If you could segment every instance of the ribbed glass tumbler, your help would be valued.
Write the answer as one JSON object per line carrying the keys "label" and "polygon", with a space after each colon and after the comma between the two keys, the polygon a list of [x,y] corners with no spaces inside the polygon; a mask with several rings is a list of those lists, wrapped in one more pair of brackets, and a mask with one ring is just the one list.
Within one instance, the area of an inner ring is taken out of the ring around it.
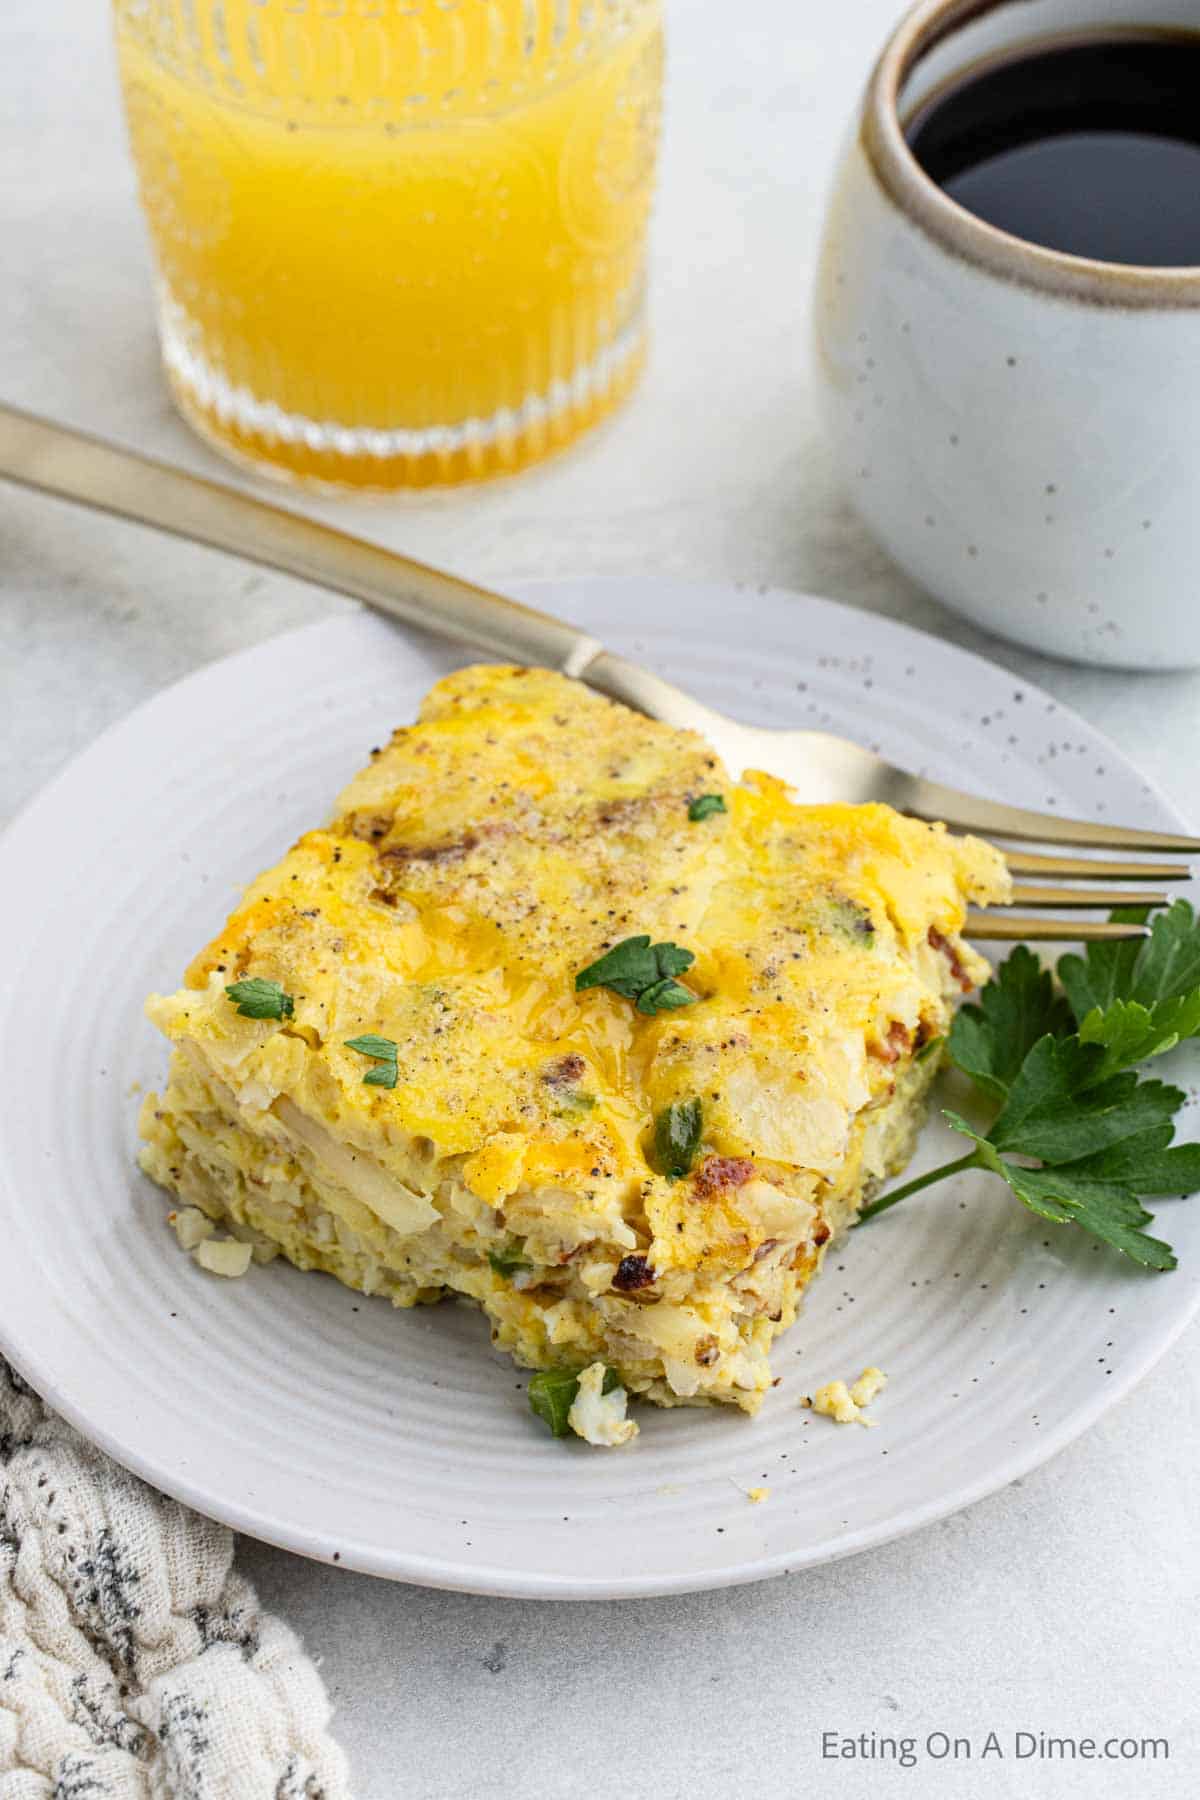
{"label": "ribbed glass tumbler", "polygon": [[660,0],[115,0],[117,41],[130,136],[157,264],[163,361],[178,405],[198,430],[228,453],[296,480],[364,488],[450,483],[515,469],[565,444],[613,407],[632,383],[644,350],[644,246],[657,151],[662,66]]}

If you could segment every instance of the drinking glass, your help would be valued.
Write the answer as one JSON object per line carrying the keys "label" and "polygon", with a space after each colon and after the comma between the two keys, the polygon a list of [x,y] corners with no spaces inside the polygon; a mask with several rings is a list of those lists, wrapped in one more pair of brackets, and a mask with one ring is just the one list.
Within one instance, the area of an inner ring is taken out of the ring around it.
{"label": "drinking glass", "polygon": [[660,0],[115,0],[117,44],[129,133],[157,267],[159,330],[166,374],[181,411],[204,436],[230,455],[294,480],[361,487],[443,484],[515,469],[565,444],[611,409],[630,387],[643,356],[645,235],[656,159],[662,65]]}

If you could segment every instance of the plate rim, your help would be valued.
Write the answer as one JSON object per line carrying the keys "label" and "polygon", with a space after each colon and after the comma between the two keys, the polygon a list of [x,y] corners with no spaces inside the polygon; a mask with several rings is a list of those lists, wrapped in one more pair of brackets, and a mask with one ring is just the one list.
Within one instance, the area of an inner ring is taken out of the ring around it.
{"label": "plate rim", "polygon": [[[1172,1315],[1147,1327],[1140,1353],[1044,1436],[1037,1435],[975,1479],[890,1518],[790,1551],[777,1551],[732,1562],[722,1568],[619,1576],[542,1574],[361,1543],[340,1533],[318,1540],[314,1533],[240,1500],[213,1494],[200,1482],[158,1464],[152,1454],[128,1448],[108,1428],[93,1426],[35,1349],[13,1342],[0,1315],[0,1353],[47,1405],[106,1455],[159,1491],[235,1531],[309,1559],[381,1578],[446,1590],[517,1599],[608,1600],[660,1597],[748,1584],[832,1562],[905,1538],[999,1491],[1051,1460],[1130,1393],[1179,1339],[1200,1312],[1200,1282]],[[521,596],[634,586],[649,580],[664,590],[751,593],[827,611],[841,621],[861,619],[901,638],[914,653],[936,650],[994,675],[1010,673],[1030,697],[1052,703],[1064,725],[1077,724],[1139,778],[1166,820],[1184,830],[1195,828],[1180,809],[1105,732],[1039,685],[997,661],[905,622],[805,591],[729,579],[578,574],[534,577],[497,584]],[[9,853],[38,810],[79,774],[79,766],[171,701],[180,690],[219,681],[226,666],[268,658],[282,644],[342,631],[375,614],[356,606],[313,620],[206,662],[152,693],[90,740],[24,803],[0,834],[0,858]],[[418,641],[426,635],[395,626],[400,634]]]}

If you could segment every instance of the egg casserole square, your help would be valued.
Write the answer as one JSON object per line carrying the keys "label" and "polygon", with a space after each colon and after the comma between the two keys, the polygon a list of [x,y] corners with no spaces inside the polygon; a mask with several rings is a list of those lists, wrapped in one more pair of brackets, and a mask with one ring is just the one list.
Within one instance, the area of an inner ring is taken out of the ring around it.
{"label": "egg casserole square", "polygon": [[152,996],[147,1011],[174,1046],[166,1088],[145,1101],[143,1167],[185,1207],[212,1268],[223,1267],[211,1227],[226,1233],[224,1270],[276,1254],[403,1307],[466,1295],[487,1313],[494,1343],[530,1369],[614,1369],[627,1393],[667,1406],[726,1401],[753,1413],[771,1382],[770,1343],[793,1322],[802,1291],[871,1192],[909,1159],[954,1004],[988,967],[960,937],[967,906],[1005,898],[1008,874],[996,850],[877,806],[807,806],[765,773],[733,781],[701,737],[645,718],[549,671],[483,665],[448,676],[342,794],[331,823],[307,834],[257,881],[171,997]]}

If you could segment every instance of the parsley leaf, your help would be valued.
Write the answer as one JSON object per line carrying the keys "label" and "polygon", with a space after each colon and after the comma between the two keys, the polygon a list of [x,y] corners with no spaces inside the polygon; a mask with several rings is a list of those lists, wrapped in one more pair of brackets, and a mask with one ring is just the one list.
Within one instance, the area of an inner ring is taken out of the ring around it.
{"label": "parsley leaf", "polygon": [[654,1015],[661,1011],[674,1009],[692,1004],[698,999],[697,995],[685,986],[671,979],[663,979],[643,990],[637,997],[637,1009],[644,1014]]}
{"label": "parsley leaf", "polygon": [[375,1059],[375,1065],[363,1075],[363,1084],[392,1089],[396,1087],[398,1080],[398,1046],[395,1041],[375,1034],[364,1034],[353,1039],[345,1041],[347,1047],[362,1055]]}
{"label": "parsley leaf", "polygon": [[[1089,945],[1086,958],[1071,954],[1060,959],[1057,972],[1075,1016],[1081,1039],[1105,1046],[1105,1067],[1113,1072],[1167,1052],[1183,1040],[1200,1035],[1200,923],[1188,902],[1180,899],[1154,920],[1148,938]],[[1147,918],[1146,908],[1125,908],[1113,916],[1141,923]]]}
{"label": "parsley leaf", "polygon": [[627,998],[635,999],[638,993],[661,978],[657,955],[648,935],[643,934],[625,939],[577,974],[575,980],[576,992],[598,986],[605,986]]}
{"label": "parsley leaf", "polygon": [[1079,1159],[1071,1165],[1073,1172],[1126,1182],[1141,1196],[1178,1197],[1200,1191],[1200,1143],[1191,1143],[1170,1147],[1173,1124],[1133,1136],[1094,1155]]}
{"label": "parsley leaf", "polygon": [[[1024,1206],[1050,1222],[1076,1225],[1148,1269],[1167,1270],[1177,1266],[1172,1248],[1143,1229],[1152,1222],[1143,1199],[1200,1193],[1200,1143],[1173,1144],[1175,1118],[1186,1097],[1180,1089],[1139,1075],[1138,1066],[1200,1033],[1200,925],[1191,906],[1181,899],[1156,919],[1147,938],[1089,945],[1086,957],[1069,954],[1058,961],[1056,982],[1026,947],[1017,947],[982,993],[979,1005],[961,1008],[947,1041],[951,1060],[1000,1108],[986,1133],[950,1111],[944,1117],[975,1146],[967,1156],[912,1180],[863,1209],[860,1222],[950,1174],[980,1168],[1001,1177]],[[1113,917],[1139,924],[1148,917],[1146,909],[1124,908]]]}
{"label": "parsley leaf", "polygon": [[1026,946],[1020,944],[981,991],[979,1004],[962,1007],[955,1016],[949,1038],[949,1053],[956,1065],[993,1099],[1004,1100],[1029,1051],[1047,1032],[1056,1038],[1070,1029],[1070,1011],[1065,1001],[1055,993],[1053,978]]}
{"label": "parsley leaf", "polygon": [[1014,1083],[1007,1103],[987,1135],[996,1148],[1035,1157],[1052,1164],[1066,1163],[1170,1121],[1185,1098],[1182,1092],[1155,1081],[1143,1081],[1130,1070],[1100,1080],[1103,1052],[1096,1046],[1082,1044],[1076,1036],[1058,1041],[1046,1036],[1029,1053]]}
{"label": "parsley leaf", "polygon": [[520,1271],[530,1269],[533,1265],[517,1249],[504,1249],[504,1250],[488,1252],[488,1262],[495,1273],[505,1279],[511,1279],[512,1275]]}
{"label": "parsley leaf", "polygon": [[398,1068],[396,1062],[380,1062],[370,1069],[363,1075],[363,1084],[393,1089],[398,1085]]}
{"label": "parsley leaf", "polygon": [[227,986],[225,992],[230,1001],[234,1003],[238,1014],[254,1019],[284,1019],[294,1015],[294,1000],[277,981],[257,977],[242,980]]}
{"label": "parsley leaf", "polygon": [[1161,1001],[1151,1009],[1136,1001],[1115,1000],[1104,1009],[1096,1008],[1086,1014],[1080,1025],[1079,1034],[1081,1041],[1103,1045],[1105,1052],[1104,1067],[1108,1072],[1130,1067],[1173,1049],[1180,1041],[1200,1034],[1200,989],[1193,994]]}
{"label": "parsley leaf", "polygon": [[660,977],[670,977],[685,972],[695,961],[694,953],[670,943],[665,943],[653,947]]}
{"label": "parsley leaf", "polygon": [[577,974],[575,980],[576,991],[603,986],[623,997],[635,1001],[640,1011],[648,1014],[693,1003],[700,997],[672,978],[692,966],[694,953],[671,943],[652,945],[648,935],[643,934],[625,939]]}
{"label": "parsley leaf", "polygon": [[[1135,938],[1103,944],[1089,945],[1084,959],[1073,953],[1060,957],[1057,970],[1058,977],[1070,1003],[1077,1023],[1094,1007],[1105,1008],[1115,1000],[1133,996],[1133,973],[1138,961],[1141,944]],[[1143,924],[1148,916],[1148,909],[1130,906],[1118,909],[1111,915],[1114,920],[1126,923]]]}
{"label": "parsley leaf", "polygon": [[693,822],[700,822],[716,814],[725,814],[728,810],[723,795],[716,793],[709,793],[699,796],[691,802],[688,808],[688,819]]}
{"label": "parsley leaf", "polygon": [[[1089,944],[1085,958],[1072,954],[1060,958],[1057,973],[1079,1026],[1094,1009],[1105,1010],[1117,1001],[1135,1002],[1155,1013],[1164,1003],[1194,1001],[1200,989],[1200,923],[1188,901],[1179,899],[1154,919],[1148,938]],[[1149,916],[1146,908],[1128,907],[1113,913],[1113,919],[1142,924]]]}
{"label": "parsley leaf", "polygon": [[976,1141],[978,1165],[1002,1177],[1022,1203],[1039,1216],[1053,1223],[1073,1223],[1117,1249],[1142,1266],[1162,1271],[1177,1267],[1177,1260],[1170,1246],[1141,1230],[1152,1218],[1141,1205],[1133,1188],[1120,1181],[1110,1181],[1077,1166],[1032,1168],[1016,1164],[1000,1155],[992,1142],[979,1136],[967,1122],[949,1111],[945,1115],[953,1128]]}
{"label": "parsley leaf", "polygon": [[538,1372],[530,1378],[527,1391],[530,1408],[549,1428],[555,1437],[565,1437],[569,1429],[569,1411],[578,1393],[579,1377],[577,1373],[561,1370],[547,1370]]}
{"label": "parsley leaf", "polygon": [[[579,1373],[563,1370],[543,1370],[530,1377],[527,1391],[530,1406],[533,1412],[546,1423],[555,1437],[565,1437],[569,1430],[569,1413],[579,1390]],[[621,1384],[615,1369],[606,1368],[601,1393],[608,1394]]]}
{"label": "parsley leaf", "polygon": [[365,1056],[384,1060],[397,1061],[398,1047],[396,1041],[374,1034],[364,1034],[348,1041],[345,1046]]}
{"label": "parsley leaf", "polygon": [[687,1100],[672,1102],[656,1116],[654,1132],[654,1163],[659,1172],[671,1180],[681,1179],[690,1171],[701,1141],[703,1126],[702,1102],[697,1096]]}

